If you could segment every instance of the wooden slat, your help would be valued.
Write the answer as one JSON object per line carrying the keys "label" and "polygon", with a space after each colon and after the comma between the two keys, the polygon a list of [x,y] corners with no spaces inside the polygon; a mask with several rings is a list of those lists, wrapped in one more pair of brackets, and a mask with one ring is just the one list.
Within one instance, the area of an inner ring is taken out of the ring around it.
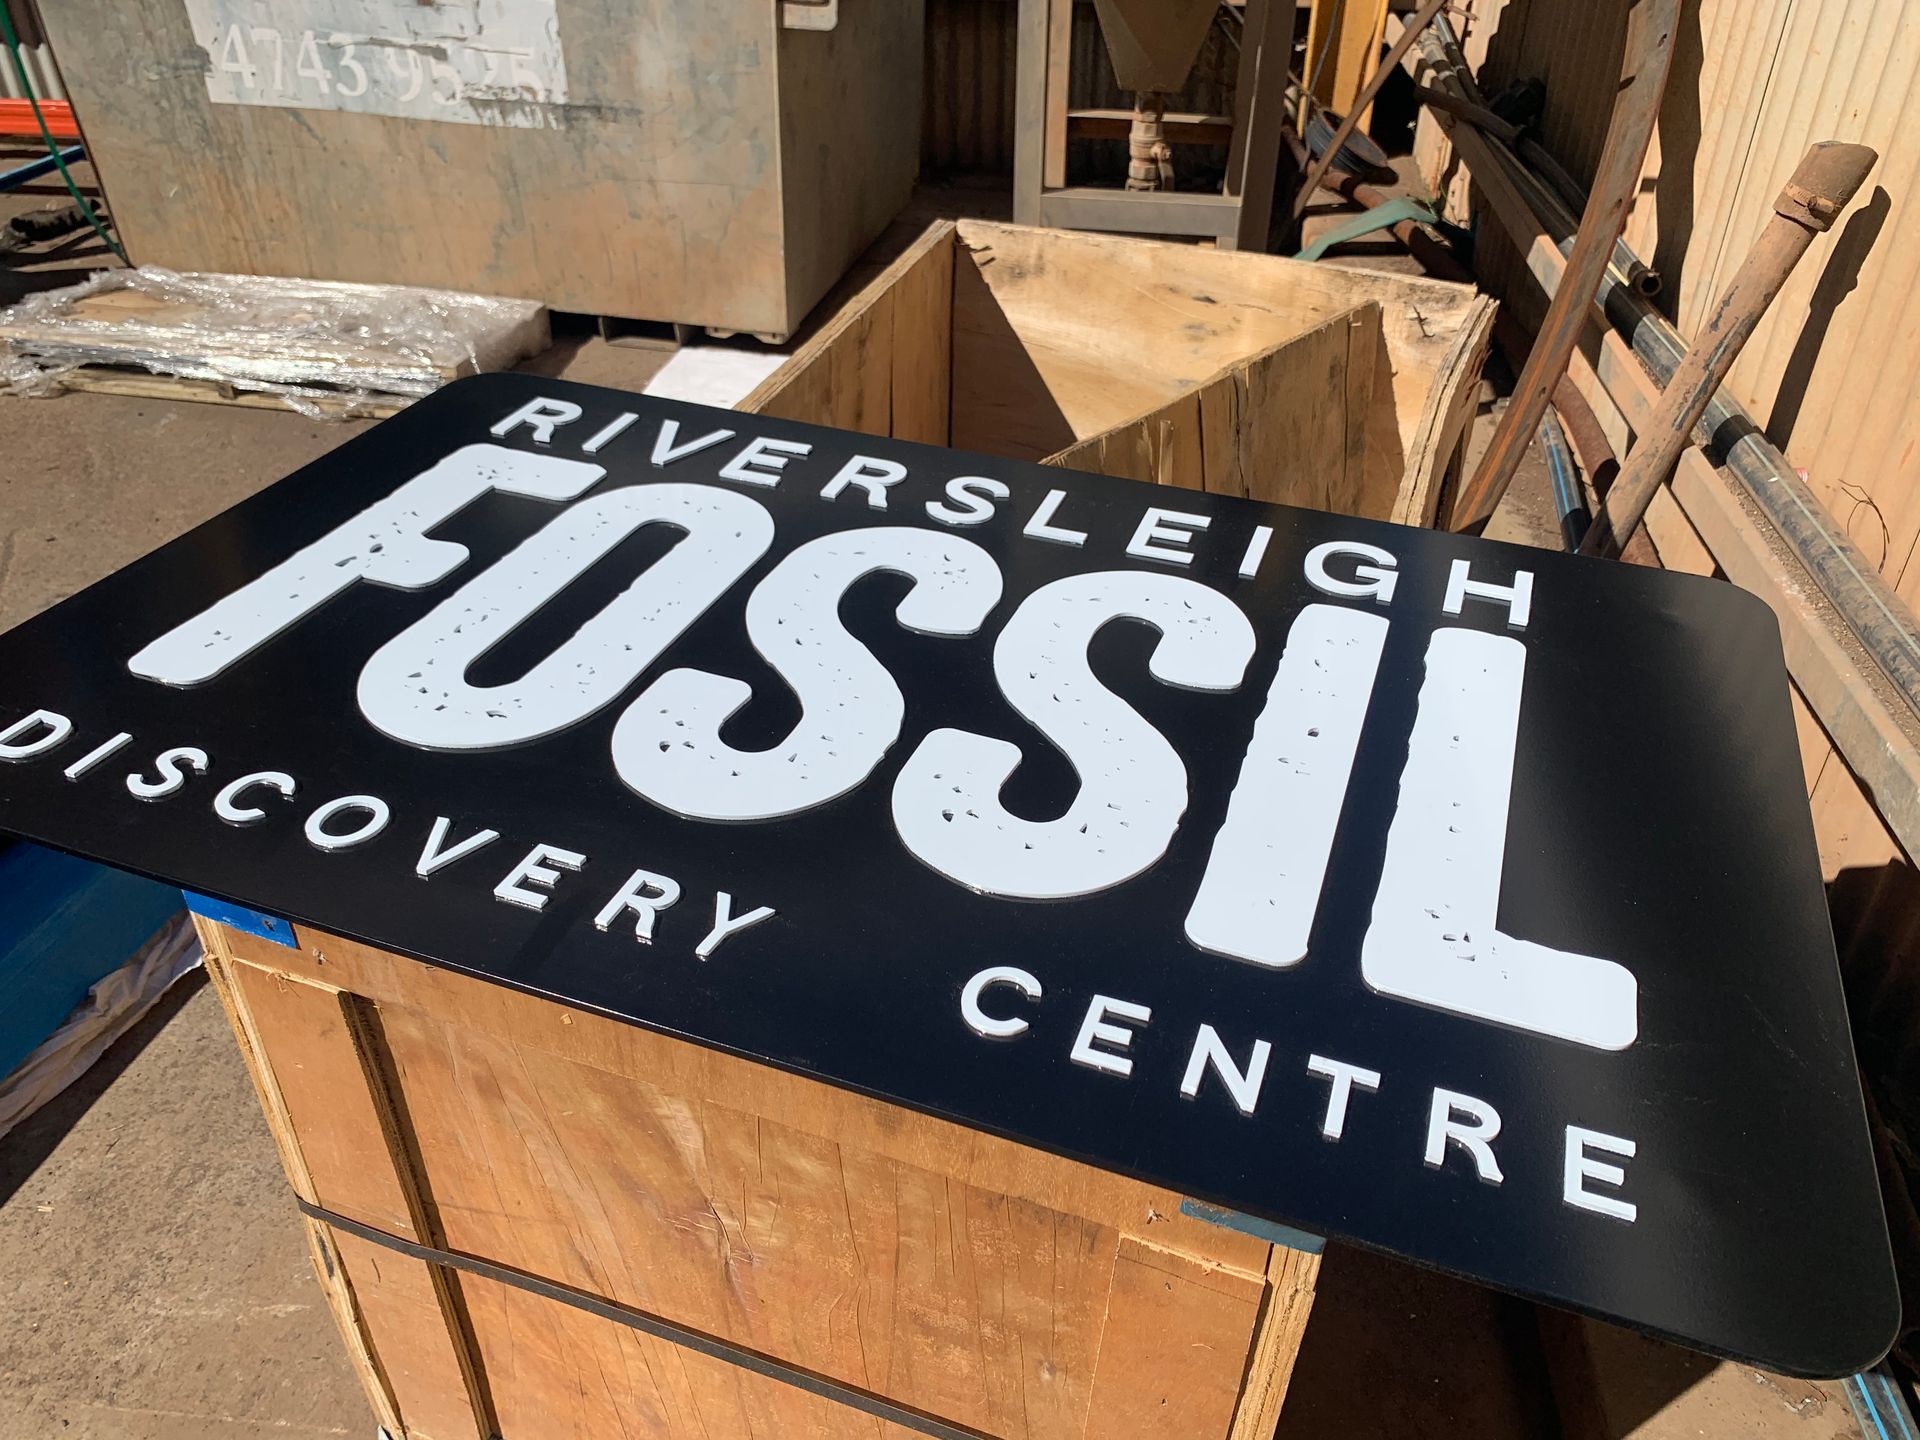
{"label": "wooden slat", "polygon": [[1165,406],[1051,456],[1046,463],[1079,470],[1382,519],[1394,510],[1395,492],[1367,494],[1365,457],[1381,329],[1380,306],[1368,303],[1230,368]]}
{"label": "wooden slat", "polygon": [[492,1440],[490,1426],[478,1416],[454,1333],[450,1328],[445,1299],[445,1279],[429,1266],[343,1232],[327,1232],[369,1341],[368,1352],[397,1399],[403,1434],[423,1440]]}
{"label": "wooden slat", "polygon": [[[284,1102],[263,1055],[251,1018],[236,992],[232,977],[233,963],[226,944],[229,930],[197,915],[192,918],[205,955],[205,966],[213,989],[234,1032],[238,1048],[258,1096],[285,1173],[294,1193],[311,1202],[313,1187]],[[396,1434],[400,1430],[399,1407],[391,1383],[373,1359],[372,1341],[328,1231],[310,1222],[306,1226],[310,1254],[316,1277],[379,1423]]]}
{"label": "wooden slat", "polygon": [[1265,1297],[1265,1279],[1214,1269],[1134,1239],[1123,1244],[1114,1266],[1111,1316],[1103,1342],[1091,1402],[1086,1440],[1226,1440],[1238,1405],[1241,1376],[1223,1374],[1214,1357],[1220,1354],[1247,1354]]}
{"label": "wooden slat", "polygon": [[[1375,67],[1388,8],[1387,0],[1315,0],[1310,16],[1304,64],[1314,99],[1326,108],[1342,115],[1357,97]],[[1309,116],[1303,99],[1299,122],[1303,132]]]}
{"label": "wooden slat", "polygon": [[[367,1082],[360,1041],[348,1015],[350,1000],[337,991],[234,960],[234,931],[196,919],[218,990],[250,1070],[295,1193],[408,1238],[420,1238],[419,1207],[395,1169],[389,1137],[392,1126]],[[310,1246],[317,1275],[377,1414],[400,1434],[407,1428],[438,1440],[486,1440],[475,1376],[455,1318],[448,1283],[425,1265],[310,1226]]]}
{"label": "wooden slat", "polygon": [[227,943],[238,960],[325,979],[372,1001],[453,1017],[485,1033],[727,1109],[758,1114],[794,1129],[1111,1227],[1132,1234],[1144,1227],[1157,1243],[1245,1270],[1262,1267],[1266,1243],[1179,1214],[1179,1195],[801,1077],[432,967],[319,931],[296,927],[302,948],[293,951],[239,932],[227,932]]}
{"label": "wooden slat", "polygon": [[1045,88],[1045,128],[1042,185],[1048,189],[1062,188],[1066,183],[1066,145],[1073,126],[1074,112],[1069,112],[1070,71],[1074,16],[1074,0],[1048,0],[1047,54]]}
{"label": "wooden slat", "polygon": [[952,222],[938,222],[843,307],[839,314],[739,403],[738,409],[881,435],[893,433],[896,373],[908,384],[901,398],[901,415],[913,433],[900,437],[945,442],[949,320],[941,319],[941,294],[952,289],[954,233]]}
{"label": "wooden slat", "polygon": [[[1464,286],[1299,263],[1261,255],[1088,234],[1058,234],[977,222],[960,222],[955,284],[953,445],[1036,460],[1151,411],[1245,359],[1373,299],[1381,305],[1381,346],[1368,428],[1368,494],[1399,490],[1406,505],[1429,503],[1433,476],[1444,468],[1471,415],[1473,383],[1489,342],[1493,305]],[[1152,364],[1124,364],[1129,344],[1151,355]]]}
{"label": "wooden slat", "polygon": [[1017,0],[1013,193],[1013,217],[1017,224],[1041,224],[1040,202],[1045,187],[1048,54],[1051,0]]}
{"label": "wooden slat", "polygon": [[1313,1305],[1320,1257],[1275,1245],[1269,1255],[1266,1307],[1257,1327],[1255,1341],[1230,1440],[1270,1440],[1282,1410]]}
{"label": "wooden slat", "polygon": [[893,288],[893,326],[891,340],[891,411],[888,432],[893,438],[943,446],[949,441],[952,374],[952,319],[955,246],[950,242],[928,245],[897,278]]}
{"label": "wooden slat", "polygon": [[550,1440],[703,1440],[805,1437],[809,1440],[918,1440],[916,1433],[781,1383],[542,1298],[483,1280],[472,1280],[469,1287],[488,1374],[494,1379],[502,1434]]}
{"label": "wooden slat", "polygon": [[236,996],[250,1017],[252,1034],[270,1070],[311,1187],[310,1201],[354,1219],[414,1241],[423,1239],[390,1158],[386,1121],[364,1079],[364,1063],[337,990],[295,980],[249,964],[235,964],[231,973]]}

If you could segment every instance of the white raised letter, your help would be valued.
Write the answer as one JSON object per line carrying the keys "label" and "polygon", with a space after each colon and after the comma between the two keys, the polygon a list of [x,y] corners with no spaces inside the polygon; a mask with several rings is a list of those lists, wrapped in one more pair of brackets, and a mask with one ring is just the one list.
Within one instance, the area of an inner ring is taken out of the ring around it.
{"label": "white raised letter", "polygon": [[[73,726],[69,717],[41,708],[0,730],[0,761],[14,762],[31,758],[56,748],[70,736]],[[29,735],[37,726],[42,732],[23,741],[22,736]]]}
{"label": "white raised letter", "polygon": [[1096,994],[1090,1002],[1070,1055],[1072,1062],[1124,1077],[1130,1075],[1133,1067],[1132,1058],[1095,1048],[1095,1042],[1125,1050],[1132,1044],[1133,1030],[1106,1022],[1108,1016],[1114,1016],[1143,1026],[1151,1020],[1151,1010],[1147,1007]]}
{"label": "white raised letter", "polygon": [[1324,1138],[1337,1141],[1342,1138],[1347,1110],[1353,1088],[1375,1093],[1379,1088],[1382,1077],[1380,1072],[1316,1055],[1309,1056],[1307,1067],[1309,1073],[1330,1081],[1328,1102],[1321,1128]]}
{"label": "white raised letter", "polygon": [[675,419],[662,420],[651,455],[651,463],[656,467],[661,467],[731,439],[736,433],[729,429],[718,429],[683,443],[678,442],[679,425]]}
{"label": "white raised letter", "polygon": [[1626,1176],[1622,1167],[1591,1159],[1586,1152],[1590,1149],[1630,1159],[1636,1152],[1635,1142],[1570,1124],[1566,1129],[1563,1180],[1563,1199],[1566,1204],[1633,1223],[1637,1215],[1637,1206],[1610,1196],[1594,1194],[1584,1188],[1584,1181],[1590,1179],[1616,1188],[1624,1183]]}
{"label": "white raised letter", "polygon": [[1456,616],[1461,614],[1465,600],[1470,597],[1507,605],[1508,611],[1508,627],[1515,629],[1525,629],[1529,619],[1534,573],[1524,570],[1516,571],[1513,583],[1509,585],[1477,581],[1470,579],[1470,561],[1461,557],[1452,561],[1443,603],[1444,612]]}
{"label": "white raised letter", "polygon": [[[1481,1099],[1437,1087],[1433,1092],[1423,1160],[1429,1167],[1442,1168],[1448,1144],[1458,1145],[1471,1156],[1480,1180],[1494,1184],[1503,1183],[1503,1176],[1489,1143],[1500,1134],[1501,1120],[1495,1108]],[[1468,1117],[1464,1122],[1455,1116]]]}
{"label": "white raised letter", "polygon": [[582,452],[588,454],[595,454],[605,445],[617,437],[636,422],[639,417],[636,412],[624,412],[599,430],[582,445]]}
{"label": "white raised letter", "polygon": [[426,533],[492,490],[556,502],[575,498],[605,474],[601,466],[478,443],[463,447],[268,571],[150,643],[127,662],[131,673],[176,687],[203,683],[360,580],[393,588],[419,590],[444,578],[469,558],[465,545],[426,538]]}
{"label": "white raised letter", "polygon": [[672,878],[643,869],[636,869],[596,916],[594,922],[597,929],[607,931],[622,912],[631,912],[635,917],[635,938],[642,943],[651,943],[658,913],[671,906],[681,897],[681,885]]}
{"label": "white raised letter", "polygon": [[1041,999],[1043,991],[1038,979],[1024,970],[1009,965],[982,969],[967,981],[961,996],[961,1010],[964,1021],[975,1033],[985,1038],[1002,1039],[1016,1037],[1029,1029],[1029,1021],[1016,1017],[998,1018],[987,1015],[980,1005],[981,994],[988,986],[1004,984],[1013,986],[1030,1000]]}
{"label": "white raised letter", "polygon": [[1612,1051],[1627,1048],[1637,1034],[1637,985],[1633,973],[1618,963],[1511,937],[1496,929],[1526,653],[1519,640],[1457,627],[1434,631],[1369,929],[1361,947],[1362,976],[1375,991],[1468,1016]]}
{"label": "white raised letter", "polygon": [[723,890],[716,895],[714,926],[695,948],[696,958],[707,960],[724,940],[736,933],[771,917],[777,912],[771,906],[761,906],[738,916],[731,914],[732,896]]}
{"label": "white raised letter", "polygon": [[[348,795],[329,801],[312,812],[305,823],[304,832],[308,841],[317,848],[326,851],[335,851],[347,848],[373,838],[385,829],[390,819],[390,808],[384,800],[370,795]],[[368,817],[359,827],[344,833],[331,833],[326,828],[327,822],[335,815],[348,810],[361,810]]]}
{"label": "white raised letter", "polygon": [[[773,521],[763,506],[749,498],[714,486],[661,482],[615,489],[573,506],[375,652],[361,672],[356,695],[365,718],[388,736],[425,748],[455,750],[495,748],[549,735],[589,717],[614,699],[765,552],[773,536]],[[464,677],[475,662],[636,530],[655,522],[682,529],[685,536],[551,653],[514,681],[487,687],[472,686]]]}
{"label": "white raised letter", "polygon": [[886,490],[906,476],[908,467],[896,461],[856,454],[830,479],[820,492],[823,499],[835,500],[851,485],[856,486],[865,493],[869,508],[883,510],[887,509]]}
{"label": "white raised letter", "polygon": [[416,864],[416,874],[422,878],[427,878],[449,865],[475,852],[499,838],[501,832],[485,827],[450,847],[446,844],[451,828],[450,818],[438,815],[433,824],[428,839]]}
{"label": "white raised letter", "polygon": [[1087,538],[1087,533],[1053,525],[1051,521],[1067,494],[1064,490],[1054,489],[1049,491],[1024,528],[1022,533],[1031,538],[1078,547],[1083,546]]}
{"label": "white raised letter", "polygon": [[243,806],[237,803],[239,798],[248,788],[263,786],[276,790],[284,797],[292,798],[297,788],[293,777],[282,772],[266,771],[244,775],[222,788],[216,796],[213,808],[218,818],[227,823],[238,826],[246,826],[267,818],[268,811],[256,806]]}
{"label": "white raised letter", "polygon": [[1143,619],[1161,632],[1148,666],[1159,682],[1188,689],[1226,691],[1239,685],[1256,641],[1246,616],[1219,592],[1187,579],[1145,572],[1109,571],[1071,576],[1044,586],[1026,598],[999,635],[994,654],[995,676],[1006,699],[1060,749],[1079,775],[1080,790],[1064,815],[1048,822],[1020,819],[1001,806],[998,793],[1023,757],[1017,744],[956,729],[934,729],[902,767],[892,794],[893,821],[907,849],[929,867],[978,892],[1025,898],[1059,898],[1087,894],[1116,885],[1146,870],[1164,854],[1188,803],[1187,773],[1179,755],[1157,730],[1095,678],[1087,663],[1087,646],[1102,625],[1119,618]]}
{"label": "white raised letter", "polygon": [[1137,558],[1160,561],[1185,566],[1191,563],[1193,556],[1185,547],[1191,540],[1190,532],[1204,530],[1210,525],[1211,516],[1149,506],[1126,547],[1126,553]]}
{"label": "white raised letter", "polygon": [[489,428],[495,438],[503,438],[522,425],[532,429],[535,442],[544,445],[551,444],[555,428],[578,420],[582,412],[581,406],[569,401],[547,398],[535,398]]}
{"label": "white raised letter", "polygon": [[743,752],[720,741],[721,728],[753,695],[745,681],[700,670],[676,668],[657,679],[624,711],[612,735],[612,755],[622,781],[650,800],[681,815],[711,820],[756,820],[797,813],[844,795],[864,781],[899,736],[906,703],[886,668],[839,623],[839,602],[856,583],[877,572],[903,573],[915,582],[895,612],[904,628],[928,635],[962,636],[974,633],[1001,596],[1001,573],[986,552],[970,541],[916,528],[878,527],[832,533],[797,547],[755,588],[745,607],[746,628],[755,648],[793,689],[803,713],[787,737],[769,749]]}
{"label": "white raised letter", "polygon": [[130,732],[119,732],[67,767],[63,772],[64,779],[77,780],[96,765],[132,741],[133,737]]}
{"label": "white raised letter", "polygon": [[[578,871],[588,862],[584,854],[544,844],[536,844],[493,890],[494,897],[501,901],[537,911],[543,910],[550,896],[545,892],[561,879],[560,870]],[[540,891],[527,886],[540,886]]]}
{"label": "white raised letter", "polygon": [[1241,1071],[1215,1029],[1209,1024],[1202,1024],[1199,1028],[1181,1086],[1181,1094],[1190,1099],[1196,1098],[1207,1066],[1211,1065],[1229,1092],[1241,1114],[1250,1116],[1255,1113],[1271,1052],[1271,1044],[1263,1038],[1255,1041],[1246,1070]]}
{"label": "white raised letter", "polygon": [[926,513],[936,521],[953,526],[972,526],[988,520],[994,513],[994,501],[1006,499],[1010,493],[1006,484],[988,477],[974,476],[959,476],[948,480],[944,492],[954,506],[935,500],[925,502]]}
{"label": "white raised letter", "polygon": [[[1391,602],[1397,582],[1396,556],[1382,548],[1359,542],[1325,542],[1312,548],[1305,559],[1305,574],[1310,584],[1321,592],[1345,598],[1371,598],[1383,605]],[[1373,562],[1354,567],[1354,580],[1334,578],[1326,569],[1326,561],[1335,556],[1353,556]]]}
{"label": "white raised letter", "polygon": [[1385,617],[1348,608],[1316,604],[1302,608],[1291,626],[1279,667],[1253,734],[1185,928],[1188,939],[1203,950],[1273,967],[1297,965],[1304,957],[1388,628]]}
{"label": "white raised letter", "polygon": [[1273,535],[1272,526],[1260,525],[1255,527],[1238,570],[1240,578],[1253,578],[1257,575]]}
{"label": "white raised letter", "polygon": [[768,437],[758,437],[749,441],[734,458],[721,467],[718,473],[721,478],[768,487],[777,486],[790,457],[808,455],[812,447],[809,443],[787,441]]}
{"label": "white raised letter", "polygon": [[166,749],[156,757],[155,766],[159,779],[149,780],[135,772],[126,776],[126,787],[131,794],[144,800],[156,800],[178,792],[184,783],[186,770],[204,774],[210,762],[206,752],[196,747],[183,746]]}

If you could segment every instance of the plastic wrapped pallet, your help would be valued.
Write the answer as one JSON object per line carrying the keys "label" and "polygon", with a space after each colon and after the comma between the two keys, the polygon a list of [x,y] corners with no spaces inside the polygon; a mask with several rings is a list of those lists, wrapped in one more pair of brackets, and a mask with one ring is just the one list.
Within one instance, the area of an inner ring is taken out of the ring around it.
{"label": "plastic wrapped pallet", "polygon": [[[282,405],[311,415],[386,414],[462,375],[504,368],[547,347],[550,337],[547,311],[535,302],[418,288],[218,274],[186,274],[148,267],[101,272],[79,285],[34,294],[0,315],[0,394],[48,394],[75,388]],[[167,377],[157,391],[152,377]]]}

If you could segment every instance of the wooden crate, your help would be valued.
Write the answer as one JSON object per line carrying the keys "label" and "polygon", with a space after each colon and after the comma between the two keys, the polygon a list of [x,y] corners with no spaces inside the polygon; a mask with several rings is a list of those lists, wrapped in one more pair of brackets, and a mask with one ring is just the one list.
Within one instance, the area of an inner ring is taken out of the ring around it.
{"label": "wooden crate", "polygon": [[741,404],[746,410],[893,437],[1416,525],[1429,525],[1465,441],[1496,307],[1468,286],[1147,240],[962,221],[936,223]]}
{"label": "wooden crate", "polygon": [[[46,7],[45,24],[120,234],[134,262],[159,267],[437,287],[543,301],[553,308],[785,337],[907,201],[917,168],[923,6],[883,0],[839,0],[835,28],[789,28],[782,15],[813,6],[649,0],[595,6],[547,0],[549,38],[564,67],[553,100],[519,101],[484,83],[476,56],[497,70],[512,41],[490,39],[494,27],[532,35],[544,26],[530,0],[355,0],[68,0]],[[478,18],[468,45],[449,47],[464,18]]]}
{"label": "wooden crate", "polygon": [[[300,927],[293,947],[199,919],[210,970],[245,1054],[293,1187],[303,1202],[390,1236],[553,1282],[963,1428],[932,1432],[1028,1440],[1267,1440],[1275,1423],[1312,1297],[1319,1257],[1183,1211],[1181,1196],[813,1081]],[[908,1437],[920,1432],[744,1365],[500,1281],[426,1261],[309,1217],[315,1267],[381,1424],[401,1440],[542,1440]]]}

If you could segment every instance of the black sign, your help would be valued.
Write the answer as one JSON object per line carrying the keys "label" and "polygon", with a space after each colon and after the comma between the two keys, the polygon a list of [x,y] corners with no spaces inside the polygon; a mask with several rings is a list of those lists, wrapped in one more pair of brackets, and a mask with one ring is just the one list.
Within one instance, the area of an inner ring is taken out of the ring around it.
{"label": "black sign", "polygon": [[1772,615],[1731,585],[1464,538],[1135,484],[521,376],[464,380],[0,640],[0,827],[128,869],[925,1110],[1226,1205],[1786,1371],[1830,1376],[1868,1365],[1890,1344],[1897,1301]]}

